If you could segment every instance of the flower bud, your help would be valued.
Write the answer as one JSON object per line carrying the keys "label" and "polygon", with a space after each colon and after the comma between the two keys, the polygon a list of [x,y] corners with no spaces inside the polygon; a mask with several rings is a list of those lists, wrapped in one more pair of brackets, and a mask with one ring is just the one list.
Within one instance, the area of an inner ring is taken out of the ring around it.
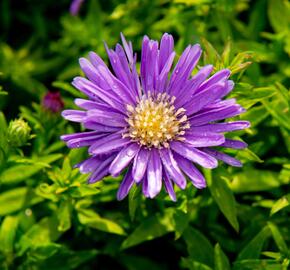
{"label": "flower bud", "polygon": [[53,113],[57,113],[61,111],[63,109],[64,105],[61,96],[59,92],[54,92],[50,91],[43,97],[42,101],[42,105],[44,109],[49,111]]}
{"label": "flower bud", "polygon": [[29,126],[27,122],[26,122],[22,119],[18,119],[14,120],[11,120],[8,127],[7,132],[7,138],[9,145],[15,147],[19,147],[25,145],[27,142],[31,137],[30,132],[31,132],[31,128]]}

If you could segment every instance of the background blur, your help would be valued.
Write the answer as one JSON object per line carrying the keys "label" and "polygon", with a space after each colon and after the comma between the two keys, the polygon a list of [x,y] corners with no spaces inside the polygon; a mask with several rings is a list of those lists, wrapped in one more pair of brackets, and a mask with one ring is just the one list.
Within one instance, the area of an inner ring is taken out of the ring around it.
{"label": "background blur", "polygon": [[[290,3],[283,0],[103,0],[84,0],[78,15],[69,14],[70,0],[53,1],[49,0],[0,0],[0,112],[0,181],[0,269],[62,269],[118,269],[141,270],[145,269],[244,270],[284,270],[289,269],[290,227],[289,211],[290,197],[290,139],[289,87],[290,77]],[[107,177],[101,182],[90,186],[86,184],[87,175],[80,175],[73,165],[86,157],[86,149],[68,150],[59,139],[60,134],[76,132],[80,127],[66,122],[59,115],[62,107],[73,108],[73,98],[81,94],[69,85],[73,77],[81,74],[77,59],[93,50],[106,60],[103,40],[111,47],[120,41],[120,32],[124,33],[128,40],[132,40],[135,51],[140,52],[142,36],[146,34],[153,39],[160,39],[163,32],[170,32],[175,38],[178,54],[190,43],[201,43],[204,50],[203,64],[208,63],[214,64],[216,70],[226,67],[231,69],[237,86],[231,95],[248,110],[240,118],[251,121],[252,127],[245,131],[235,132],[232,137],[241,138],[249,144],[249,148],[240,152],[228,151],[244,162],[244,168],[231,168],[224,164],[212,171],[205,171],[209,188],[197,191],[189,182],[187,190],[177,192],[178,202],[171,202],[165,192],[153,200],[144,199],[137,188],[133,189],[128,198],[121,202],[116,202],[116,193],[120,180]],[[25,120],[30,126],[13,122],[17,117]]]}

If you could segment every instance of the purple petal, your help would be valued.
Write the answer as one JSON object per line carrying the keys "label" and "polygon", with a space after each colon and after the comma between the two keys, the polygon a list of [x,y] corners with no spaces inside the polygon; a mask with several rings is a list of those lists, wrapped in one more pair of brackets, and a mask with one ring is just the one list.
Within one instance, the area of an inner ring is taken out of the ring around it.
{"label": "purple petal", "polygon": [[154,148],[151,151],[151,153],[148,164],[147,173],[148,188],[147,190],[150,198],[154,198],[160,191],[162,187],[162,166],[158,151]]}
{"label": "purple petal", "polygon": [[120,185],[117,195],[117,198],[119,201],[124,199],[128,194],[130,190],[133,185],[134,182],[131,171],[131,169],[130,167],[124,178],[121,184]]}
{"label": "purple petal", "polygon": [[73,85],[82,92],[92,99],[95,100],[101,99],[112,107],[119,111],[124,112],[126,112],[126,109],[123,103],[121,103],[119,99],[111,92],[107,90],[105,90],[99,87],[88,80],[84,78],[80,77],[75,77],[72,83],[72,85]]}
{"label": "purple petal", "polygon": [[236,104],[232,105],[226,106],[225,107],[215,108],[206,109],[203,111],[198,112],[198,113],[191,117],[190,118],[190,122],[191,126],[197,126],[205,124],[210,122],[222,120],[228,118],[233,117],[242,113],[245,112],[245,108],[244,110],[240,105]]}
{"label": "purple petal", "polygon": [[192,72],[196,65],[200,57],[202,52],[199,44],[195,44],[195,45],[191,47],[191,46],[187,48],[181,56],[177,64],[172,73],[169,86],[168,91],[171,95],[176,96],[176,95],[184,85],[184,81],[186,81]]}
{"label": "purple petal", "polygon": [[160,155],[163,165],[165,169],[168,173],[174,182],[182,189],[184,189],[186,186],[186,180],[173,156],[173,155],[170,149],[164,148],[159,150]]}
{"label": "purple petal", "polygon": [[237,130],[242,130],[250,127],[250,122],[246,121],[233,121],[235,122],[218,123],[210,124],[199,126],[192,126],[190,129],[190,131],[197,132],[229,132]]}
{"label": "purple petal", "polygon": [[148,161],[149,157],[149,150],[142,147],[135,157],[134,160],[132,172],[133,179],[138,183],[139,182],[142,180],[144,175],[147,168]]}
{"label": "purple petal", "polygon": [[201,189],[206,187],[206,182],[204,177],[194,165],[187,159],[186,159],[179,155],[174,155],[176,160],[178,163],[183,172],[189,177],[195,187]]}
{"label": "purple petal", "polygon": [[70,7],[70,11],[71,15],[76,16],[77,16],[82,5],[84,1],[85,0],[73,0],[71,3]]}
{"label": "purple petal", "polygon": [[89,178],[88,181],[89,184],[91,184],[101,180],[104,177],[109,174],[109,165],[115,157],[117,155],[111,155],[102,161],[96,169]]}
{"label": "purple petal", "polygon": [[201,147],[212,146],[216,146],[220,145],[225,142],[225,140],[224,135],[216,133],[208,132],[202,132],[204,133],[196,132],[192,132],[189,130],[184,137],[187,143],[194,147]]}
{"label": "purple petal", "polygon": [[196,91],[201,84],[209,75],[212,71],[214,66],[210,65],[206,65],[199,70],[196,75],[195,75],[189,80],[185,82],[184,86],[176,95],[177,98],[175,102],[175,106],[178,108],[181,107],[190,100],[192,96]]}
{"label": "purple petal", "polygon": [[247,147],[248,146],[245,142],[237,140],[226,139],[224,143],[219,146],[221,146],[227,148],[239,149],[243,149]]}
{"label": "purple petal", "polygon": [[203,151],[215,158],[224,162],[232,166],[238,167],[242,167],[242,163],[238,160],[228,155],[210,148],[204,148]]}
{"label": "purple petal", "polygon": [[108,126],[119,127],[123,127],[127,126],[127,121],[126,123],[124,115],[119,114],[119,113],[95,109],[87,111],[87,115],[86,120],[89,121],[95,122],[102,125]]}
{"label": "purple petal", "polygon": [[126,53],[126,55],[130,64],[133,65],[134,61],[132,46],[131,42],[129,42],[129,45],[127,42],[123,34],[121,32],[121,37],[122,43]]}
{"label": "purple petal", "polygon": [[125,138],[122,138],[122,135],[119,133],[116,133],[112,134],[100,139],[89,148],[89,153],[94,155],[98,155],[107,153],[118,149],[121,148],[130,143],[130,140]]}
{"label": "purple petal", "polygon": [[118,176],[124,168],[128,165],[138,152],[140,148],[139,144],[133,143],[129,145],[124,147],[119,153],[114,160],[110,166],[109,171],[112,176]]}
{"label": "purple petal", "polygon": [[93,131],[95,132],[85,132],[66,135],[61,136],[61,139],[64,140],[69,148],[78,148],[86,146],[89,146],[93,144],[101,138],[102,138],[108,135],[106,134],[97,132]]}
{"label": "purple petal", "polygon": [[216,168],[218,165],[217,160],[211,156],[193,147],[192,147],[188,144],[183,143],[175,141],[170,144],[170,145],[173,150],[177,153],[190,160],[206,168]]}
{"label": "purple petal", "polygon": [[176,200],[176,195],[174,189],[173,184],[166,170],[164,168],[163,173],[163,179],[165,187],[166,190],[171,199],[171,200],[175,202]]}
{"label": "purple petal", "polygon": [[203,90],[211,85],[215,84],[219,82],[223,82],[228,79],[231,73],[232,72],[228,69],[224,69],[217,72],[201,85],[201,86],[198,90],[198,92]]}
{"label": "purple petal", "polygon": [[122,128],[119,127],[105,126],[89,120],[84,119],[83,126],[87,129],[98,131],[100,133],[114,133],[119,132]]}
{"label": "purple petal", "polygon": [[226,86],[224,83],[223,83],[211,85],[207,88],[206,88],[202,91],[200,91],[196,94],[193,95],[191,99],[184,107],[186,109],[186,113],[187,115],[191,115],[199,111],[207,105],[215,101],[215,100],[220,98],[223,94],[225,92]]}
{"label": "purple petal", "polygon": [[65,110],[63,111],[62,111],[61,115],[67,120],[74,122],[82,122],[85,117],[86,117],[86,113],[85,111],[73,110]]}
{"label": "purple petal", "polygon": [[84,161],[78,166],[81,173],[85,174],[86,173],[90,173],[94,171],[104,160],[99,157],[92,157]]}
{"label": "purple petal", "polygon": [[174,40],[171,34],[165,33],[162,37],[160,43],[159,62],[159,70],[161,71],[167,62],[169,57],[170,57],[174,49]]}

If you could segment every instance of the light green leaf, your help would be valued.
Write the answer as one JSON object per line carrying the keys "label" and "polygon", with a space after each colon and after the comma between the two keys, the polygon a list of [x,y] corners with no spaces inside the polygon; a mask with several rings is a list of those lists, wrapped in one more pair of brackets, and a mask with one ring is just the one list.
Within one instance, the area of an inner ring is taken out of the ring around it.
{"label": "light green leaf", "polygon": [[57,217],[59,221],[58,230],[62,232],[67,231],[71,226],[71,216],[72,206],[70,200],[64,200],[66,201],[62,201],[57,212]]}
{"label": "light green leaf", "polygon": [[[19,220],[18,221],[18,216],[6,216],[2,222],[0,229],[0,243],[1,243],[0,247],[0,251],[1,251],[6,254],[13,253],[14,241]],[[5,256],[10,256],[8,255],[7,255]]]}
{"label": "light green leaf", "polygon": [[38,223],[37,223],[30,228],[20,239],[18,245],[18,254],[21,255],[27,250],[31,248],[34,249],[36,248],[45,246],[58,239],[60,235],[60,233],[57,228],[58,226],[58,220],[54,217],[45,217]]}
{"label": "light green leaf", "polygon": [[214,269],[217,270],[231,270],[230,263],[227,257],[222,250],[219,244],[216,244],[214,250]]}
{"label": "light green leaf", "polygon": [[141,201],[140,191],[141,191],[140,187],[139,187],[136,185],[134,185],[131,189],[129,193],[129,197],[128,201],[129,207],[129,212],[131,220],[132,221],[134,220],[136,211],[140,205]]}
{"label": "light green leaf", "polygon": [[34,159],[35,164],[29,164],[25,165],[25,164],[16,165],[7,169],[0,175],[1,183],[4,184],[15,184],[27,179],[37,173],[41,170],[46,167],[51,163],[61,158],[63,156],[60,154],[53,154],[43,157],[39,157]]}
{"label": "light green leaf", "polygon": [[277,173],[272,171],[262,170],[258,170],[249,168],[240,173],[236,173],[233,178],[233,180],[230,184],[231,189],[236,193],[253,192],[271,190],[274,188],[280,187],[281,185],[285,184],[278,176],[280,175]]}
{"label": "light green leaf", "polygon": [[275,31],[276,32],[280,32],[287,31],[287,30],[289,26],[289,3],[286,2],[288,1],[282,0],[269,0],[268,3],[268,15],[271,25]]}
{"label": "light green leaf", "polygon": [[215,201],[218,205],[221,211],[235,230],[237,231],[239,230],[239,226],[237,218],[237,215],[236,202],[232,191],[227,184],[224,179],[220,177],[216,177],[215,179],[212,179],[211,171],[207,170],[206,173],[206,177],[207,181],[211,194]]}
{"label": "light green leaf", "polygon": [[4,216],[20,210],[43,201],[43,198],[41,198],[35,195],[34,190],[31,189],[26,187],[21,187],[19,188],[15,188],[11,190],[9,190],[0,194],[0,216]]}
{"label": "light green leaf", "polygon": [[278,212],[284,208],[289,206],[290,204],[290,194],[289,194],[285,196],[284,196],[275,202],[271,209],[270,214],[271,215],[272,215]]}
{"label": "light green leaf", "polygon": [[121,235],[126,235],[126,234],[123,228],[118,224],[111,220],[104,218],[101,217],[96,213],[92,210],[86,209],[79,209],[78,216],[80,223],[89,227],[106,232]]}
{"label": "light green leaf", "polygon": [[265,240],[269,238],[271,234],[271,232],[268,226],[265,226],[241,251],[238,256],[238,261],[241,261],[247,259],[258,259],[262,250]]}

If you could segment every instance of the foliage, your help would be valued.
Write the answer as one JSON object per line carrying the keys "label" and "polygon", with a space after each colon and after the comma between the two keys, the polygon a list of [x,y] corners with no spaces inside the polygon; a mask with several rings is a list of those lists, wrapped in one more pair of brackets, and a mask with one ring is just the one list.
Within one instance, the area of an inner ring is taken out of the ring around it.
{"label": "foliage", "polygon": [[[136,269],[247,270],[290,269],[290,229],[289,225],[290,195],[290,139],[289,85],[290,79],[290,4],[284,0],[143,0],[86,0],[78,17],[68,14],[70,0],[48,1],[17,1],[1,0],[0,8],[0,131],[0,269]],[[236,85],[231,95],[248,110],[240,118],[251,121],[251,129],[234,133],[233,138],[241,138],[250,145],[247,149],[239,152],[227,151],[243,161],[244,167],[234,168],[221,164],[218,169],[204,171],[209,188],[197,191],[190,183],[185,191],[177,191],[177,203],[171,202],[165,192],[153,200],[145,200],[138,188],[131,190],[128,198],[121,202],[116,201],[116,192],[122,177],[116,178],[107,177],[102,181],[92,185],[86,185],[87,175],[82,175],[73,166],[86,157],[85,150],[68,150],[59,139],[59,135],[78,131],[78,127],[65,122],[58,113],[50,113],[42,108],[41,101],[47,90],[59,90],[67,108],[73,107],[73,98],[80,95],[70,84],[71,79],[80,73],[77,59],[93,50],[106,60],[103,39],[111,46],[118,42],[120,31],[131,41],[138,50],[144,33],[158,40],[163,32],[170,32],[175,36],[178,53],[189,43],[201,42],[204,52],[204,64],[213,63],[216,70],[226,67],[231,69]],[[20,117],[30,125],[32,137],[21,147],[10,146],[7,137],[9,122]]]}

